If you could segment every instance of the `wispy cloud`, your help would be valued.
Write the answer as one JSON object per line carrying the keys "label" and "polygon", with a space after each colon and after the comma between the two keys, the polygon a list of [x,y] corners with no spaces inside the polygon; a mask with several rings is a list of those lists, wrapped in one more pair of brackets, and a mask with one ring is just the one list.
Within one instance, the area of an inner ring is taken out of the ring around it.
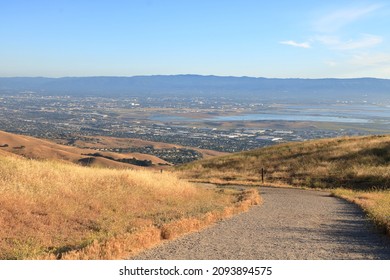
{"label": "wispy cloud", "polygon": [[326,35],[322,36],[316,36],[316,40],[321,43],[333,49],[338,50],[354,50],[359,49],[370,48],[379,44],[383,42],[383,38],[380,36],[368,34],[362,34],[359,38],[351,40],[344,41],[339,38],[340,37],[334,36],[330,36]]}
{"label": "wispy cloud", "polygon": [[[373,47],[382,43],[384,39],[380,36],[369,34],[350,34],[347,36],[342,28],[346,26],[357,22],[365,17],[373,14],[377,11],[386,6],[383,4],[371,4],[371,5],[351,7],[335,10],[319,17],[312,25],[317,34],[310,37],[305,42],[299,42],[292,40],[281,41],[278,43],[300,48],[307,48],[315,47],[318,43],[332,50],[341,51],[350,51],[366,49]],[[339,35],[344,34],[343,37]]]}
{"label": "wispy cloud", "polygon": [[290,46],[302,48],[311,48],[311,45],[307,42],[305,42],[299,43],[292,40],[287,40],[289,41],[281,41],[280,44],[288,45]]}
{"label": "wispy cloud", "polygon": [[373,4],[368,6],[356,8],[342,9],[334,11],[318,19],[314,24],[314,28],[319,32],[328,33],[337,31],[346,25],[354,22],[374,12],[383,7],[383,5],[379,4]]}
{"label": "wispy cloud", "polygon": [[385,66],[390,67],[390,54],[386,53],[363,53],[359,54],[355,54],[349,62],[350,63],[354,65],[365,66]]}
{"label": "wispy cloud", "polygon": [[370,76],[383,77],[388,78],[390,73],[390,54],[386,53],[359,53],[361,54],[356,54],[351,57],[347,62],[346,60],[346,65],[350,65],[350,68],[361,73],[360,76]]}
{"label": "wispy cloud", "polygon": [[374,53],[368,52],[361,52],[345,58],[346,59],[334,61],[335,60],[325,60],[324,63],[326,65],[331,69],[332,73],[338,75],[336,76],[345,77],[357,76],[364,77],[383,77],[388,78],[390,71],[390,54],[381,52]]}

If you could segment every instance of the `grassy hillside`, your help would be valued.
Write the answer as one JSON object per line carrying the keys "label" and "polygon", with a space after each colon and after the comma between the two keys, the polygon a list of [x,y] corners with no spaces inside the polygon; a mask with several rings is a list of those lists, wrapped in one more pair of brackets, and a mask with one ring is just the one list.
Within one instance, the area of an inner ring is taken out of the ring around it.
{"label": "grassy hillside", "polygon": [[69,259],[115,259],[125,257],[159,242],[163,239],[168,239],[192,230],[197,230],[219,219],[247,209],[252,204],[259,203],[259,197],[256,191],[243,192],[232,190],[220,190],[213,188],[198,187],[175,177],[167,172],[161,173],[143,170],[118,170],[99,168],[90,168],[57,161],[44,161],[30,160],[0,150],[0,259],[52,259],[56,258]]}
{"label": "grassy hillside", "polygon": [[[120,138],[104,136],[82,136],[71,144],[75,146],[81,148],[99,149],[110,148],[138,148],[150,146],[154,147],[156,149],[186,148],[195,150],[202,154],[204,158],[208,158],[216,156],[220,156],[228,153],[196,148],[194,147],[187,147],[175,144],[171,144],[167,143],[150,141],[146,140],[130,138]],[[58,139],[57,142],[63,144],[70,142],[62,139]]]}
{"label": "grassy hillside", "polygon": [[341,187],[357,189],[390,189],[390,136],[369,136],[364,137],[339,138],[284,144],[270,147],[196,162],[181,166],[179,170],[183,172],[183,176],[198,181],[204,181],[228,184],[242,183],[247,184],[261,184],[261,169],[265,169],[265,183],[298,186],[324,188],[334,188]]}
{"label": "grassy hillside", "polygon": [[373,136],[340,138],[310,141],[299,143],[290,143],[196,162],[178,167],[182,177],[188,178],[194,181],[211,182],[223,184],[236,184],[261,185],[261,168],[265,170],[265,185],[288,186],[333,189],[333,194],[359,204],[378,225],[390,234],[390,135],[384,136]]}
{"label": "grassy hillside", "polygon": [[75,163],[87,163],[91,166],[95,166],[113,168],[123,168],[142,169],[138,166],[121,162],[119,161],[123,159],[135,158],[141,161],[148,160],[158,167],[161,164],[169,164],[165,161],[157,157],[138,153],[133,153],[123,154],[107,152],[98,152],[102,156],[95,157],[88,154],[94,154],[98,151],[91,149],[73,147],[57,144],[50,141],[27,136],[14,134],[0,131],[0,151],[6,151],[23,156],[27,158],[36,159],[49,159],[67,161]]}

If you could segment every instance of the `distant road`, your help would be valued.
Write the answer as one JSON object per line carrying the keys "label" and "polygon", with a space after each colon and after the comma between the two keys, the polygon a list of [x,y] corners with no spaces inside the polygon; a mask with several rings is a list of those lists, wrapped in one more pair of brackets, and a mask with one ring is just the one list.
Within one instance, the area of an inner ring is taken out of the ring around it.
{"label": "distant road", "polygon": [[273,188],[263,187],[260,192],[264,200],[263,205],[253,207],[250,211],[221,222],[200,232],[187,235],[179,239],[164,243],[133,258],[136,259],[193,259],[198,260],[207,259],[298,259],[302,260],[311,259],[390,259],[390,238],[377,232],[372,224],[357,206],[333,197],[329,197],[329,193],[294,189]]}

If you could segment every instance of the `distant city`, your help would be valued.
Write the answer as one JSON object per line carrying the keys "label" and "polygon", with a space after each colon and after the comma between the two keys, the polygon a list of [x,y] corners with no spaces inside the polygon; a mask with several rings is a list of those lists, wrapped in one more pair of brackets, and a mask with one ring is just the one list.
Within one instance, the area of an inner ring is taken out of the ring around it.
{"label": "distant city", "polygon": [[76,145],[77,141],[88,136],[107,136],[123,138],[133,138],[174,144],[185,147],[159,149],[150,144],[143,147],[105,147],[106,150],[120,152],[137,152],[154,155],[174,164],[180,164],[202,158],[203,154],[196,149],[206,149],[224,152],[239,152],[286,142],[343,136],[390,133],[390,98],[388,94],[390,89],[390,80],[365,78],[359,79],[274,79],[243,77],[229,77],[186,75],[167,76],[38,78],[0,78],[0,130],[43,138],[69,145]]}
{"label": "distant city", "polygon": [[[189,147],[207,149],[225,152],[238,152],[285,142],[351,135],[363,135],[377,133],[389,133],[388,116],[369,116],[374,122],[350,123],[342,113],[339,117],[345,118],[345,124],[341,121],[336,123],[316,122],[314,116],[312,122],[305,121],[261,120],[247,120],[239,115],[247,116],[251,114],[279,114],[285,119],[286,112],[305,115],[305,112],[296,112],[297,107],[250,99],[235,97],[157,97],[81,97],[40,95],[34,92],[25,91],[15,94],[0,94],[0,130],[54,140],[63,140],[70,146],[79,138],[96,135],[127,138],[134,138],[176,144]],[[156,155],[174,163],[183,163],[175,153],[185,157],[187,161],[199,159],[202,155],[191,150],[157,150],[152,147],[121,149],[121,152],[140,152]],[[352,117],[357,118],[355,107],[347,110],[353,111]],[[321,107],[316,114],[317,118],[324,111]],[[346,105],[340,101],[335,106]]]}

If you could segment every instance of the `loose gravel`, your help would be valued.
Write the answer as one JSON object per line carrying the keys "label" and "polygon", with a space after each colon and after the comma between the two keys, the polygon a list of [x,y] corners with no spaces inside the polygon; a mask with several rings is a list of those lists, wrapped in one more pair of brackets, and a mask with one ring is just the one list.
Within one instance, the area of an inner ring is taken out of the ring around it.
{"label": "loose gravel", "polygon": [[374,226],[357,206],[335,197],[331,197],[329,193],[296,189],[261,187],[260,192],[264,201],[263,205],[252,207],[250,211],[220,222],[202,231],[186,235],[176,240],[165,242],[153,249],[147,250],[132,259],[150,259],[171,260],[175,259],[194,260],[234,259],[243,260],[253,260],[257,259],[278,260],[299,259],[297,260],[324,259],[338,260],[343,259],[355,260],[360,259],[390,259],[390,238],[378,232]]}

